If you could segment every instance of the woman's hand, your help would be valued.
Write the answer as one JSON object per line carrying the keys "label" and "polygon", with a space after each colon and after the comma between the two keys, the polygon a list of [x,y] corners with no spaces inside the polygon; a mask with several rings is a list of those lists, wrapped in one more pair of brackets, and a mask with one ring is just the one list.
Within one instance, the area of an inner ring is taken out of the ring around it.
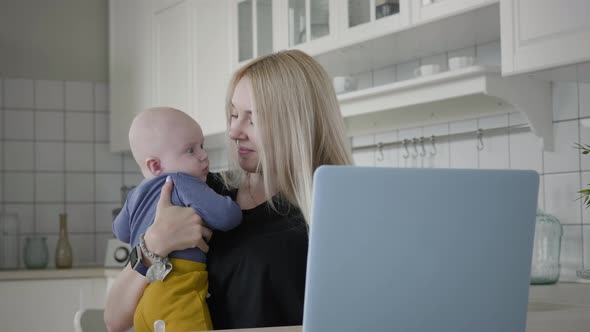
{"label": "woman's hand", "polygon": [[154,223],[149,227],[145,234],[146,249],[164,258],[172,251],[198,247],[203,252],[207,253],[209,249],[208,242],[212,236],[212,231],[204,225],[205,223],[200,216],[196,214],[192,208],[175,206],[171,204],[171,195],[173,187],[173,183],[168,178],[161,190],[161,195],[157,207],[155,219]]}

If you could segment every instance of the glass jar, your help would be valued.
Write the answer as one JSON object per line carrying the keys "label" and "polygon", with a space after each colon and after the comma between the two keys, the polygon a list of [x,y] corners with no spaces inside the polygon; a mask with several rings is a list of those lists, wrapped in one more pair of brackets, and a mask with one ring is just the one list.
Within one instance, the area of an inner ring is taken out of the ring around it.
{"label": "glass jar", "polygon": [[19,257],[18,253],[19,249],[19,223],[17,214],[2,213],[0,216],[0,269],[17,269],[19,264]]}
{"label": "glass jar", "polygon": [[27,237],[24,252],[24,261],[27,268],[32,269],[42,269],[47,266],[49,257],[48,253],[48,249],[45,237]]}
{"label": "glass jar", "polygon": [[560,254],[561,238],[563,233],[561,224],[557,218],[538,209],[537,211],[533,253],[531,272],[531,284],[552,284],[558,281],[560,273]]}

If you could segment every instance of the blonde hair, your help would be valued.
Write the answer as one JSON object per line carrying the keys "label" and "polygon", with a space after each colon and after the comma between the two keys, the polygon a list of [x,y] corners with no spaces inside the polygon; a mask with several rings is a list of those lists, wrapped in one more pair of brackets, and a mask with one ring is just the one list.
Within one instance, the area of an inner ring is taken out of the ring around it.
{"label": "blonde hair", "polygon": [[[234,73],[229,85],[226,100],[226,110],[229,129],[232,112],[232,97],[237,84],[242,78],[247,77],[251,82],[256,114],[255,126],[261,144],[258,148],[259,160],[258,171],[262,173],[267,201],[276,209],[272,203],[271,194],[278,191],[281,197],[300,209],[305,219],[309,224],[311,212],[312,179],[314,171],[321,165],[352,165],[351,152],[338,102],[329,76],[317,61],[303,52],[296,50],[287,50],[257,58]],[[229,188],[238,188],[246,173],[239,166],[235,152],[230,154],[231,171],[224,177]]]}

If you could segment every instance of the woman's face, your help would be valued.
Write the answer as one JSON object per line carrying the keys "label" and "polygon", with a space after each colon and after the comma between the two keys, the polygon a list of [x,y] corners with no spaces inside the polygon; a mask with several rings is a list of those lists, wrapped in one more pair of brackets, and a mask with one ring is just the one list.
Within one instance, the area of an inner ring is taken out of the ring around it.
{"label": "woman's face", "polygon": [[252,173],[256,172],[259,159],[258,152],[258,139],[254,125],[256,114],[254,107],[254,102],[252,92],[251,82],[248,78],[244,77],[238,83],[235,88],[232,98],[232,111],[230,123],[229,138],[235,142],[238,155],[238,159],[240,166],[244,171]]}

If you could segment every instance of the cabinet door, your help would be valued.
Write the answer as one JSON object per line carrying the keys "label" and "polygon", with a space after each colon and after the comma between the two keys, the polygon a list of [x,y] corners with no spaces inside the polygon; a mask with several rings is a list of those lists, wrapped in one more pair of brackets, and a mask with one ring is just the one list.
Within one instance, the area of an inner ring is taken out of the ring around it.
{"label": "cabinet door", "polygon": [[[192,116],[200,123],[205,136],[220,134],[225,139],[226,120],[225,109],[225,97],[231,68],[230,47],[228,40],[229,18],[227,14],[229,9],[229,2],[216,0],[199,0],[195,3],[197,16],[195,20],[196,24],[196,42],[198,46],[196,60],[196,74],[194,82],[195,89],[192,94],[197,98],[195,111]],[[205,137],[205,144],[209,145],[210,137]]]}
{"label": "cabinet door", "polygon": [[185,0],[152,0],[152,8],[154,12],[157,12],[173,6]]}
{"label": "cabinet door", "polygon": [[339,16],[341,18],[340,25],[342,33],[341,38],[341,43],[348,44],[360,42],[382,36],[402,29],[410,25],[410,0],[347,0],[340,2],[341,8]]}
{"label": "cabinet door", "polygon": [[109,107],[111,113],[110,120],[110,144],[112,152],[129,151],[128,133],[129,127],[135,114],[152,105],[153,87],[152,71],[153,72],[151,23],[152,13],[151,4],[144,0],[128,0],[124,1],[113,0],[109,2]]}
{"label": "cabinet door", "polygon": [[105,281],[101,278],[94,279],[72,279],[9,281],[0,281],[0,321],[2,325],[1,331],[74,331],[73,319],[76,311],[82,308],[104,308],[105,302]]}
{"label": "cabinet door", "polygon": [[193,87],[195,51],[195,43],[191,17],[194,15],[191,1],[186,0],[154,13],[154,39],[155,75],[154,79],[155,93],[155,105],[174,107],[192,116],[194,108],[193,97],[194,91]]}
{"label": "cabinet door", "polygon": [[333,44],[337,37],[337,13],[338,1],[330,0],[288,0],[285,7],[281,10],[282,19],[278,20],[283,26],[287,34],[282,37],[286,39],[285,46],[289,48],[298,48],[303,50],[310,54],[314,55],[319,53],[326,49],[334,48]]}
{"label": "cabinet door", "polygon": [[235,18],[230,21],[230,30],[233,36],[233,42],[235,49],[233,62],[238,64],[262,55],[268,54],[273,51],[273,30],[273,9],[277,1],[267,0],[233,0],[231,6],[231,11],[230,16]]}
{"label": "cabinet door", "polygon": [[412,23],[415,24],[424,23],[433,20],[439,19],[453,15],[459,14],[466,11],[492,4],[498,2],[498,0],[412,0]]}
{"label": "cabinet door", "polygon": [[546,0],[501,0],[501,25],[502,71],[504,75],[528,72],[582,62],[590,61],[590,0],[570,0],[566,1]]}

